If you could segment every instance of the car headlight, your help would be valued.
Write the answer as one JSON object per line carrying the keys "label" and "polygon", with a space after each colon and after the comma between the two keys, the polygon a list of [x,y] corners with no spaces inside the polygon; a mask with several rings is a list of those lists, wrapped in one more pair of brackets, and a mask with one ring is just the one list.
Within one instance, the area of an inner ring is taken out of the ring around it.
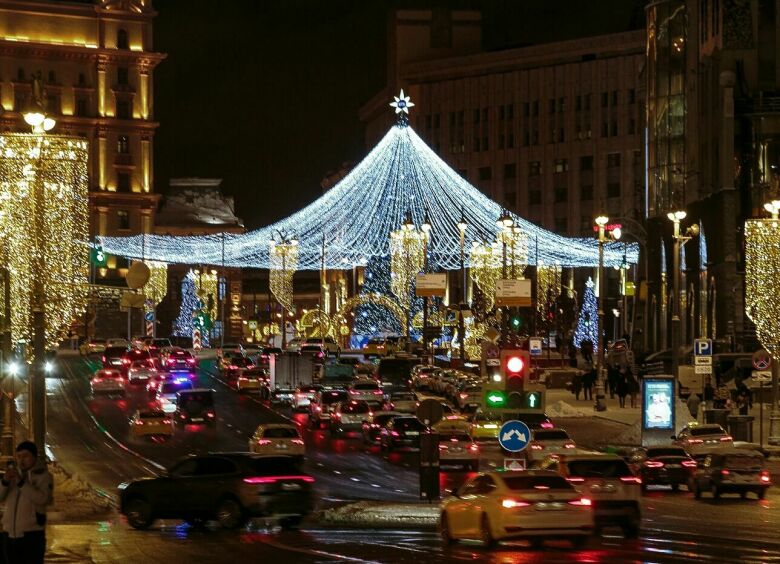
{"label": "car headlight", "polygon": [[129,482],[123,482],[118,485],[118,489],[121,490],[123,490],[127,488],[130,484]]}

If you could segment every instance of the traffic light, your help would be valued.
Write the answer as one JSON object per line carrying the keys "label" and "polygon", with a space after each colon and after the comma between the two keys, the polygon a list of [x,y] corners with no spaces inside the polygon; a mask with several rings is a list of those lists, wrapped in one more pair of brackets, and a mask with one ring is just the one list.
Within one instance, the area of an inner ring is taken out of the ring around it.
{"label": "traffic light", "polygon": [[90,258],[93,265],[97,267],[107,267],[107,255],[103,250],[101,246],[96,246],[91,248],[90,253]]}
{"label": "traffic light", "polygon": [[497,390],[486,390],[484,400],[484,406],[487,408],[503,408],[506,406],[507,398],[506,393],[502,390]]}
{"label": "traffic light", "polygon": [[502,350],[500,356],[502,373],[505,384],[505,389],[508,393],[513,392],[523,392],[530,367],[530,356],[527,351],[511,349],[513,350]]}
{"label": "traffic light", "polygon": [[522,326],[522,319],[519,313],[513,313],[510,318],[510,326],[511,330],[518,334]]}

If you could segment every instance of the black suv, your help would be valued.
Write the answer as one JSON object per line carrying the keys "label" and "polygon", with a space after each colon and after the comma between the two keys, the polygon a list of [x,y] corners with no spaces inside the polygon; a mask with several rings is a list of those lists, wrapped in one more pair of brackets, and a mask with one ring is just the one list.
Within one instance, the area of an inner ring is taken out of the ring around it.
{"label": "black suv", "polygon": [[198,388],[199,389],[183,390],[178,392],[176,400],[175,420],[181,423],[208,424],[215,424],[216,416],[214,405],[214,390]]}
{"label": "black suv", "polygon": [[240,528],[250,517],[275,517],[283,528],[295,528],[313,508],[312,477],[303,473],[295,460],[286,456],[265,456],[248,453],[211,453],[207,455],[192,456],[182,459],[161,476],[124,483],[119,486],[120,511],[135,529],[146,529],[158,518],[181,518],[194,526],[210,519],[216,519],[223,528]]}

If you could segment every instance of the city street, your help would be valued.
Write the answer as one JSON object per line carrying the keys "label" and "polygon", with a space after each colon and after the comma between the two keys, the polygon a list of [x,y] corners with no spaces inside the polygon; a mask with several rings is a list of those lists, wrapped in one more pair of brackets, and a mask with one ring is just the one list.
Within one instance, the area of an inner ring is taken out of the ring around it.
{"label": "city street", "polygon": [[[158,521],[151,531],[134,531],[116,514],[93,523],[58,523],[51,525],[52,553],[63,555],[59,561],[90,562],[127,561],[170,562],[172,558],[197,557],[204,562],[220,562],[229,557],[293,557],[301,561],[339,561],[414,562],[424,554],[427,561],[441,562],[462,560],[542,562],[571,561],[571,547],[563,542],[549,542],[544,552],[533,551],[520,542],[504,544],[489,553],[473,542],[445,549],[432,529],[365,529],[325,528],[311,518],[298,533],[266,529],[267,524],[256,520],[246,531],[195,530],[173,521]],[[172,439],[163,443],[128,439],[128,419],[134,410],[149,400],[140,391],[121,398],[89,396],[88,377],[91,365],[77,356],[62,357],[58,377],[48,378],[50,443],[53,455],[101,490],[112,494],[120,481],[155,473],[185,454],[215,450],[245,450],[247,437],[259,422],[281,420],[290,413],[277,414],[251,397],[237,394],[208,373],[209,360],[198,374],[199,384],[216,389],[219,420],[214,429],[178,430]],[[643,529],[639,541],[624,540],[617,529],[607,529],[575,557],[579,560],[597,562],[627,561],[639,558],[657,562],[735,561],[780,562],[780,545],[774,525],[780,517],[780,497],[773,488],[764,502],[727,497],[715,502],[708,498],[696,502],[688,492],[673,493],[661,488],[644,496]],[[413,502],[417,500],[416,454],[381,456],[356,438],[330,440],[328,431],[307,432],[307,471],[315,477],[320,509],[357,499]],[[600,426],[609,433],[610,421],[580,418],[565,423],[575,437],[578,429]],[[442,488],[456,488],[470,473],[455,471],[443,473]],[[500,462],[498,448],[483,455],[483,467]],[[302,423],[303,415],[296,414],[293,419]]]}

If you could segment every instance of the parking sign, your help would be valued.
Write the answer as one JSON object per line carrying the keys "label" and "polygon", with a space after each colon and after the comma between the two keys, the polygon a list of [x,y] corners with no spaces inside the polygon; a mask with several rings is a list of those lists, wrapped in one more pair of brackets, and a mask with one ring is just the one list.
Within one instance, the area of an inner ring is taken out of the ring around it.
{"label": "parking sign", "polygon": [[712,347],[712,339],[695,339],[694,346],[694,356],[710,356],[713,354]]}

